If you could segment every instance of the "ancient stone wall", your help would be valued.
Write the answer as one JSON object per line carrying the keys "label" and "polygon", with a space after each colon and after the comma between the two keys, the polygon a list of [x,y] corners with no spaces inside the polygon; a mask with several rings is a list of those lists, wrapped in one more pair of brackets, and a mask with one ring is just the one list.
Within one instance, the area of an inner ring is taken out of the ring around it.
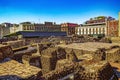
{"label": "ancient stone wall", "polygon": [[[112,68],[109,63],[107,63],[104,65],[101,64],[97,66],[102,66],[100,68],[96,69],[94,70],[96,71],[87,70],[87,68],[83,66],[81,65],[83,64],[76,63],[74,64],[66,65],[59,69],[52,71],[49,73],[42,76],[43,79],[48,80],[56,80],[61,79],[66,76],[71,74],[73,75],[73,79],[71,80],[118,80],[117,76],[115,75]],[[91,69],[91,67],[88,68]],[[69,78],[71,76],[67,77]]]}
{"label": "ancient stone wall", "polygon": [[93,60],[96,61],[101,61],[106,59],[106,55],[104,47],[103,49],[98,49],[93,55]]}
{"label": "ancient stone wall", "polygon": [[41,57],[39,56],[34,56],[36,57],[32,56],[30,58],[29,64],[33,66],[35,66],[39,68],[42,68],[41,63]]}
{"label": "ancient stone wall", "polygon": [[11,41],[5,42],[2,44],[8,45],[12,47],[12,49],[17,48],[24,46],[25,46],[25,41],[21,40],[17,40],[15,41]]}
{"label": "ancient stone wall", "polygon": [[11,47],[7,45],[0,45],[0,61],[1,61],[6,58],[13,58],[13,54],[14,55]]}
{"label": "ancient stone wall", "polygon": [[117,80],[117,77],[114,72],[112,68],[109,63],[107,63],[99,69],[94,72],[91,72],[85,71],[77,73],[77,75],[75,75],[75,77],[76,79],[74,80]]}
{"label": "ancient stone wall", "polygon": [[119,48],[114,48],[106,51],[106,60],[112,62],[120,62],[120,48],[118,47]]}
{"label": "ancient stone wall", "polygon": [[41,58],[42,70],[43,74],[46,73],[47,73],[52,70],[54,70],[56,65],[57,59],[57,53],[55,48],[49,48],[43,51],[42,52]]}
{"label": "ancient stone wall", "polygon": [[56,80],[64,77],[65,76],[74,72],[74,66],[72,65],[67,65],[57,70],[53,71],[51,71],[51,72],[46,74],[42,76],[43,79],[48,80]]}
{"label": "ancient stone wall", "polygon": [[14,60],[21,62],[22,60],[22,56],[25,55],[31,55],[36,53],[37,52],[36,48],[32,47],[28,47],[28,48],[24,50],[14,51],[14,58],[13,56]]}

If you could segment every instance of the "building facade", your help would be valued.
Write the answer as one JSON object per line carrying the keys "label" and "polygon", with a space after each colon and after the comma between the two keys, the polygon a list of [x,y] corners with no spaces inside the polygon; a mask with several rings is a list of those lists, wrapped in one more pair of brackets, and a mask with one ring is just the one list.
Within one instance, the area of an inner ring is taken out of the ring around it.
{"label": "building facade", "polygon": [[117,20],[113,20],[111,21],[107,21],[107,36],[113,37],[117,37],[118,35],[118,28],[119,24],[118,26],[119,21]]}
{"label": "building facade", "polygon": [[10,34],[13,33],[20,31],[19,30],[19,25],[17,24],[13,24],[12,28],[11,26],[10,29]]}
{"label": "building facade", "polygon": [[88,26],[76,27],[76,34],[79,35],[92,35],[105,34],[106,36],[107,32],[106,25],[98,25],[94,26]]}
{"label": "building facade", "polygon": [[2,28],[1,26],[1,32],[0,30],[1,34],[1,38],[2,37],[6,35],[10,34],[10,28],[14,25],[10,23],[3,23],[1,24]]}
{"label": "building facade", "polygon": [[29,22],[23,22],[25,23],[20,23],[18,28],[20,32],[21,31],[35,31],[35,27],[34,24],[33,24]]}
{"label": "building facade", "polygon": [[[94,35],[98,36],[98,35],[113,36],[117,36],[117,29],[118,25],[117,27],[118,23],[114,18],[111,17],[99,16],[98,17],[92,18],[89,19],[91,20],[86,21],[85,24],[83,24],[80,26],[76,28],[76,34],[79,35]],[[115,29],[110,29],[113,28]],[[112,24],[114,25],[111,25]]]}
{"label": "building facade", "polygon": [[61,25],[51,22],[46,22],[43,24],[34,24],[35,28],[35,31],[39,31],[50,32],[54,32],[59,31],[57,32],[61,31]]}
{"label": "building facade", "polygon": [[63,31],[67,33],[67,35],[74,35],[75,33],[75,29],[78,25],[79,24],[71,23],[65,23],[61,24],[61,31]]}
{"label": "building facade", "polygon": [[43,24],[39,24],[27,22],[22,22],[24,23],[20,23],[19,25],[14,24],[16,25],[12,25],[14,26],[10,28],[10,33],[14,33],[20,31],[34,31],[47,32],[54,32],[59,31],[57,32],[61,31],[61,25],[50,22],[46,22]]}

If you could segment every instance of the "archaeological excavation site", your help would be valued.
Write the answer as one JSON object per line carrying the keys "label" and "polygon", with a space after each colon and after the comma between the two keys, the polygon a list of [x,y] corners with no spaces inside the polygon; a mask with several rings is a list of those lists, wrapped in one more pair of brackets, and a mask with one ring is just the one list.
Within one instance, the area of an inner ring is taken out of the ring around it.
{"label": "archaeological excavation site", "polygon": [[116,43],[112,43],[108,40],[104,38],[100,40],[95,40],[89,37],[78,37],[74,38],[60,37],[56,37],[52,38],[48,37],[49,38],[29,39],[25,39],[10,41],[4,42],[0,44],[0,80],[119,80],[120,78],[120,71],[115,70],[118,68],[113,64],[120,64],[120,45]]}

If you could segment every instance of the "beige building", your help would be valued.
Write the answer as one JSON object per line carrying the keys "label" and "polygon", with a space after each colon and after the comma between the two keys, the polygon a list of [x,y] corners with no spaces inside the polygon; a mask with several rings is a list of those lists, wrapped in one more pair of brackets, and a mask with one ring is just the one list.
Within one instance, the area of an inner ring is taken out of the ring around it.
{"label": "beige building", "polygon": [[13,33],[20,31],[35,31],[35,27],[34,24],[18,24],[20,25],[15,24],[11,27],[10,28],[10,34]]}
{"label": "beige building", "polygon": [[10,27],[12,27],[14,25],[10,23],[2,23],[0,29],[0,38],[1,38],[6,35],[10,34]]}
{"label": "beige building", "polygon": [[19,29],[18,27],[19,31],[35,31],[35,28],[34,24],[19,24]]}
{"label": "beige building", "polygon": [[88,35],[101,34],[107,35],[107,32],[106,25],[91,25],[93,26],[87,25],[89,26],[81,26],[76,28],[76,34],[79,35]]}
{"label": "beige building", "polygon": [[20,23],[19,25],[13,25],[13,27],[10,27],[10,33],[14,33],[20,31],[40,31],[43,32],[41,31],[46,32],[50,32],[61,31],[61,26],[58,24],[56,24],[52,22],[46,22],[43,24],[35,24],[28,22],[22,22],[24,23]]}
{"label": "beige building", "polygon": [[10,28],[10,34],[13,33],[17,32],[18,30],[19,32],[19,25],[15,24],[11,27]]}

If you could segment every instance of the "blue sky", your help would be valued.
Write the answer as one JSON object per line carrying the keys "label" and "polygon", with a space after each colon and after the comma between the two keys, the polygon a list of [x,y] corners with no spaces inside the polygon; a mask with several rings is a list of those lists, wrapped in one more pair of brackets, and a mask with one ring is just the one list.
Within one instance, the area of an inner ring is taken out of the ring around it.
{"label": "blue sky", "polygon": [[120,0],[0,0],[0,23],[7,22],[15,23],[19,23],[25,21],[29,21],[33,22],[42,23],[45,21],[50,21],[58,23],[71,22],[77,23],[79,24],[84,22],[90,18],[92,17],[101,16],[111,16],[117,19],[118,19],[118,13],[120,10]]}

